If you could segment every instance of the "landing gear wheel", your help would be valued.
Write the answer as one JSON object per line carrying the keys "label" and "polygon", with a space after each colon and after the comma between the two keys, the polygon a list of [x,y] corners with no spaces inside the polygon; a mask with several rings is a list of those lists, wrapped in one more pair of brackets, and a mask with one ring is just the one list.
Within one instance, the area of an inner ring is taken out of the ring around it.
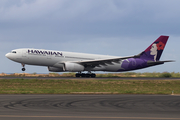
{"label": "landing gear wheel", "polygon": [[96,74],[92,73],[93,74],[87,73],[88,74],[82,73],[77,73],[76,72],[75,77],[83,77],[90,78],[88,77],[95,78],[96,76]]}
{"label": "landing gear wheel", "polygon": [[91,76],[91,78],[95,78],[96,76],[96,74],[92,73]]}
{"label": "landing gear wheel", "polygon": [[81,77],[86,77],[86,75],[87,74],[83,73],[82,72]]}
{"label": "landing gear wheel", "polygon": [[80,77],[82,75],[80,73],[76,73],[76,77]]}
{"label": "landing gear wheel", "polygon": [[22,71],[25,71],[25,68],[22,68]]}
{"label": "landing gear wheel", "polygon": [[85,76],[87,77],[85,78],[89,78],[91,75],[87,73]]}

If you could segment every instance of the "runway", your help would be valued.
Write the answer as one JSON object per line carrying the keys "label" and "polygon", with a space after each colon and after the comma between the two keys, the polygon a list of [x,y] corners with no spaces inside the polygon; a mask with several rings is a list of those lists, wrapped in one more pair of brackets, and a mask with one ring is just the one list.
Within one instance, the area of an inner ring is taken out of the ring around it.
{"label": "runway", "polygon": [[81,80],[105,80],[109,79],[114,80],[180,80],[180,78],[163,78],[147,77],[104,77],[88,78],[83,78],[79,77],[81,78],[71,77],[14,77],[8,76],[10,77],[5,76],[7,77],[0,76],[0,79],[39,79],[50,80],[48,79],[55,80],[61,80],[59,79],[64,80],[78,80],[76,79]]}
{"label": "runway", "polygon": [[41,119],[46,120],[52,119],[51,120],[63,119],[68,120],[77,120],[81,119],[86,120],[94,119],[92,120],[110,119],[137,120],[137,119],[144,120],[153,120],[157,119],[166,120],[180,120],[180,96],[164,95],[0,95],[0,119],[7,120],[19,120],[23,119],[30,120],[37,120]]}

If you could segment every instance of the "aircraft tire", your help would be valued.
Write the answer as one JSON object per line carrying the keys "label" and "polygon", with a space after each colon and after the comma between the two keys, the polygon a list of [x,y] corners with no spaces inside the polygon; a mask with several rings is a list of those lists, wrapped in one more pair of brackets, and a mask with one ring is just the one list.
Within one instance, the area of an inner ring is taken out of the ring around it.
{"label": "aircraft tire", "polygon": [[96,74],[92,73],[91,76],[91,78],[95,78],[96,76]]}
{"label": "aircraft tire", "polygon": [[82,73],[83,74],[77,73],[76,72],[75,77],[81,77],[85,78],[83,77],[90,78],[88,77],[95,78],[96,76],[96,74],[92,73],[93,74],[86,73],[88,74]]}
{"label": "aircraft tire", "polygon": [[82,77],[86,77],[86,74],[82,73],[81,76]]}
{"label": "aircraft tire", "polygon": [[90,74],[86,74],[86,78],[89,78],[91,75]]}
{"label": "aircraft tire", "polygon": [[27,69],[23,68],[22,67],[22,71],[25,71]]}
{"label": "aircraft tire", "polygon": [[82,75],[78,73],[77,72],[76,77],[80,77]]}

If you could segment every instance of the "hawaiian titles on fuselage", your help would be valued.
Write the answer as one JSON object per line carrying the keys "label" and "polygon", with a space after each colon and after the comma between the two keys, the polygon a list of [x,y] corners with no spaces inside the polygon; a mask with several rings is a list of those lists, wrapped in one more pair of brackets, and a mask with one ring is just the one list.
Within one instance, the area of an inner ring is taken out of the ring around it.
{"label": "hawaiian titles on fuselage", "polygon": [[28,48],[28,54],[39,55],[49,55],[62,56],[63,55],[62,52],[49,51],[43,50],[29,50]]}

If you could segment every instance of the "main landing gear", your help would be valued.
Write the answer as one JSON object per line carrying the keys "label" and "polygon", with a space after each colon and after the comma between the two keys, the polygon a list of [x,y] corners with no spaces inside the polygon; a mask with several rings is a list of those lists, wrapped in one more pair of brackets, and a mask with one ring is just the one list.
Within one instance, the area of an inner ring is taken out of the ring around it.
{"label": "main landing gear", "polygon": [[83,73],[76,73],[76,77],[83,77],[90,78],[88,77],[95,78],[96,76],[96,74],[92,73],[85,73],[87,74]]}
{"label": "main landing gear", "polygon": [[27,70],[25,68],[25,64],[21,63],[23,67],[22,70],[23,71]]}

